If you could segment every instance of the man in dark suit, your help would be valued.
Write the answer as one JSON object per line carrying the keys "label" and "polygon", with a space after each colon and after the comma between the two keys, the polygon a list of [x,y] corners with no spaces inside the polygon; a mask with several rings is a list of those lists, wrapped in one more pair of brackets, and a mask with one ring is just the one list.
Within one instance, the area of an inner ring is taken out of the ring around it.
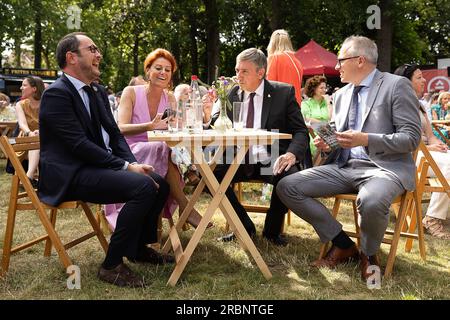
{"label": "man in dark suit", "polygon": [[169,194],[169,187],[163,178],[154,173],[151,166],[137,163],[113,118],[108,103],[104,100],[105,93],[103,88],[95,83],[100,75],[99,64],[102,56],[94,42],[83,33],[73,33],[65,36],[58,44],[56,52],[57,61],[64,74],[46,90],[42,98],[40,109],[40,164],[39,197],[45,203],[56,206],[64,201],[79,200],[95,203],[111,203],[126,202],[117,220],[117,226],[111,237],[107,255],[97,275],[102,280],[120,286],[138,287],[144,285],[143,280],[132,272],[123,262],[123,257],[127,257],[129,261],[136,262],[158,263],[173,262],[173,257],[159,254],[146,245],[157,241],[157,220]]}
{"label": "man in dark suit", "polygon": [[[230,102],[242,101],[248,103],[248,108],[243,115],[247,128],[274,130],[284,133],[292,134],[292,140],[279,140],[278,152],[271,152],[274,148],[262,146],[251,146],[246,159],[246,163],[240,166],[232,182],[247,181],[257,179],[276,186],[279,180],[283,177],[298,171],[305,161],[310,163],[310,154],[308,150],[308,132],[295,97],[295,89],[290,85],[266,80],[267,60],[263,52],[255,48],[250,48],[240,53],[236,59],[236,75],[240,86],[232,89],[227,96]],[[286,245],[287,241],[280,236],[283,221],[287,208],[280,200],[275,192],[272,192],[270,206],[265,221],[263,236],[277,245]],[[254,224],[243,207],[238,200],[232,189],[228,188],[226,194],[247,232],[252,236],[256,233]],[[223,178],[228,168],[227,164],[216,166],[215,174],[219,181]],[[232,233],[219,238],[223,241],[231,241],[236,237]],[[205,107],[205,120],[209,120],[211,112]],[[215,112],[211,120],[212,126],[220,113]],[[231,109],[228,116],[232,119]]]}

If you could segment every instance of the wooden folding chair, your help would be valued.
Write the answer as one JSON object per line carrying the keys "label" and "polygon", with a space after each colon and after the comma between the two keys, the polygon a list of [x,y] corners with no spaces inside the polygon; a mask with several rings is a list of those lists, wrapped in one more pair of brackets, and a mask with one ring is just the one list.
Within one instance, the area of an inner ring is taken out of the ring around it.
{"label": "wooden folding chair", "polygon": [[[263,182],[259,180],[250,180],[252,181],[235,183],[233,189],[235,190],[237,198],[247,212],[263,213],[267,214],[268,210],[269,210],[269,206],[265,205],[254,205],[246,203],[244,201],[242,193],[243,187],[243,183],[254,183],[263,184]],[[291,224],[291,212],[289,209],[286,216],[285,223],[283,220],[283,226],[282,224],[281,232],[285,232],[285,227],[286,223],[289,227]],[[228,230],[228,224],[225,229]]]}
{"label": "wooden folding chair", "polygon": [[[407,191],[395,199],[391,204],[399,204],[400,207],[396,216],[396,220],[394,230],[386,230],[385,235],[382,242],[390,245],[390,249],[384,275],[386,277],[391,275],[396,256],[397,249],[400,237],[404,237],[408,239],[418,239],[420,255],[425,262],[426,258],[426,253],[423,230],[422,222],[421,218],[422,214],[418,190],[417,188],[413,191]],[[358,247],[360,244],[360,240],[359,215],[357,211],[356,200],[358,194],[339,194],[334,196],[335,199],[332,211],[332,215],[335,219],[339,212],[340,204],[344,199],[352,202],[355,230],[344,230],[349,236],[357,239]],[[415,228],[408,227],[405,233],[405,226],[407,222],[407,217],[412,217],[413,215],[418,224],[417,233],[413,233]],[[321,247],[319,259],[323,258],[327,251],[328,243],[324,243]],[[414,154],[414,160],[417,155],[417,150]]]}
{"label": "wooden folding chair", "polygon": [[[50,206],[40,201],[27,176],[16,154],[17,151],[26,151],[39,149],[39,137],[8,138],[5,136],[0,136],[0,143],[1,148],[15,169],[15,173],[12,178],[10,198],[5,234],[0,275],[4,275],[9,269],[10,258],[11,254],[25,249],[46,240],[44,252],[44,256],[49,256],[53,245],[58,253],[62,265],[66,268],[73,264],[66,250],[94,236],[97,237],[104,251],[107,252],[108,244],[94,216],[87,203],[80,201],[63,202],[57,207]],[[83,209],[94,231],[84,235],[66,244],[63,244],[55,228],[57,212],[58,209],[70,209],[79,207],[80,205]],[[46,234],[36,238],[28,242],[12,248],[12,244],[15,224],[16,212],[20,210],[35,210],[45,230]],[[26,192],[19,192],[19,186],[21,183]],[[50,215],[47,215],[46,210],[50,210]]]}
{"label": "wooden folding chair", "polygon": [[0,135],[11,136],[14,130],[17,125],[17,121],[0,121]]}
{"label": "wooden folding chair", "polygon": [[[442,173],[436,162],[434,160],[431,154],[428,150],[425,144],[421,141],[419,148],[423,155],[420,160],[417,170],[417,190],[419,199],[422,200],[424,193],[429,192],[438,192],[447,193],[448,197],[450,197],[450,187],[449,182]],[[416,219],[415,215],[407,216],[407,228],[408,232],[414,231],[418,222],[421,228],[421,222]],[[410,252],[411,250],[414,239],[411,238],[406,240],[405,251]],[[434,178],[428,176],[429,167],[431,168],[436,177]]]}

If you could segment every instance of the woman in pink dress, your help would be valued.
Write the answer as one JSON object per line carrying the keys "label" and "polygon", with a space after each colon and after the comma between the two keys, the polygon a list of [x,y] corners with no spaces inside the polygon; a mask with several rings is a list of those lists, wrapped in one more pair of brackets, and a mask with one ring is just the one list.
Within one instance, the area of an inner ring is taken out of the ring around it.
{"label": "woman in pink dress", "polygon": [[[149,84],[126,87],[123,91],[119,107],[118,125],[129,145],[138,162],[152,165],[156,173],[164,177],[170,185],[170,196],[164,210],[164,217],[170,217],[178,205],[181,213],[187,205],[188,201],[183,191],[184,183],[177,167],[171,160],[171,149],[165,142],[148,142],[147,131],[167,129],[167,121],[161,119],[164,111],[171,102],[175,102],[175,97],[166,90],[172,85],[172,76],[177,67],[176,62],[172,54],[164,49],[156,49],[147,56],[144,63],[144,68]],[[106,205],[106,218],[113,229],[122,204]],[[188,218],[187,222],[195,227],[200,223],[201,215],[194,209]]]}

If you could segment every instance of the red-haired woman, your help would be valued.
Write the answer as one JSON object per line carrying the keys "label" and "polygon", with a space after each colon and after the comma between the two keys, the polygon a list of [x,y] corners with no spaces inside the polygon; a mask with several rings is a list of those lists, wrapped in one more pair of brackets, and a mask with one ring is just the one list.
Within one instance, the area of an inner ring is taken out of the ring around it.
{"label": "red-haired woman", "polygon": [[[147,131],[158,129],[167,129],[167,121],[161,119],[164,111],[171,102],[175,103],[175,96],[167,91],[172,84],[172,77],[177,67],[176,61],[171,53],[164,49],[156,49],[147,56],[144,63],[144,70],[147,77],[148,83],[144,85],[129,86],[124,89],[121,98],[119,107],[118,124],[138,162],[152,165],[156,173],[166,178],[170,186],[170,196],[163,215],[170,218],[178,203],[180,214],[187,205],[188,201],[183,191],[184,182],[176,165],[171,160],[171,150],[165,142],[148,142]],[[113,228],[121,205],[108,205],[106,209],[106,218]],[[188,218],[188,223],[195,227],[200,223],[201,215],[194,209]]]}

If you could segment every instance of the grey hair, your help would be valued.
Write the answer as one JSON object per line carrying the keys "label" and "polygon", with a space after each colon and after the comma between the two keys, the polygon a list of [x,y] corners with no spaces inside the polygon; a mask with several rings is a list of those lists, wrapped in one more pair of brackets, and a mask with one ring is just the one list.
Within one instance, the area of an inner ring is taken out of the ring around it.
{"label": "grey hair", "polygon": [[248,61],[252,62],[257,66],[257,70],[264,68],[265,72],[264,73],[264,78],[267,70],[267,59],[264,53],[260,50],[256,48],[250,48],[241,52],[236,58],[236,63],[238,63],[241,61]]}
{"label": "grey hair", "polygon": [[341,48],[348,48],[348,53],[352,56],[364,56],[367,60],[369,62],[376,65],[378,60],[378,51],[377,46],[374,41],[366,37],[362,36],[351,36],[346,38],[343,43]]}

